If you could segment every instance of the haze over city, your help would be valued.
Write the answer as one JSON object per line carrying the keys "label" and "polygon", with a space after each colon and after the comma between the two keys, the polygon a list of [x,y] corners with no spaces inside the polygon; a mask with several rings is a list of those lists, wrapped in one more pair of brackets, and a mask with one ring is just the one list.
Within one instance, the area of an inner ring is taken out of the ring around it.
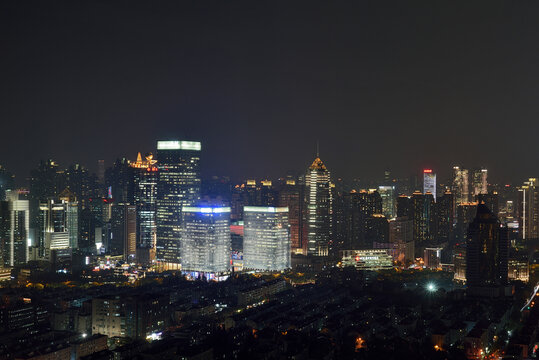
{"label": "haze over city", "polygon": [[204,143],[203,173],[239,177],[277,177],[286,172],[296,173],[308,165],[319,139],[321,155],[338,177],[377,179],[387,168],[403,177],[429,166],[448,176],[453,165],[486,166],[500,182],[520,182],[539,171],[537,154],[533,149],[539,111],[536,100],[539,71],[536,65],[539,53],[536,43],[539,32],[537,17],[539,4],[532,2],[481,1],[456,3],[430,3],[419,1],[303,2],[160,2],[91,2],[75,6],[69,2],[8,2],[2,2],[0,16],[3,49],[0,117],[4,120],[0,152],[8,155],[3,163],[17,174],[18,181],[27,177],[30,168],[43,158],[54,158],[62,164],[80,163],[95,171],[96,159],[105,159],[108,165],[121,156],[134,157],[138,151],[154,151],[155,139],[180,138],[199,140]]}

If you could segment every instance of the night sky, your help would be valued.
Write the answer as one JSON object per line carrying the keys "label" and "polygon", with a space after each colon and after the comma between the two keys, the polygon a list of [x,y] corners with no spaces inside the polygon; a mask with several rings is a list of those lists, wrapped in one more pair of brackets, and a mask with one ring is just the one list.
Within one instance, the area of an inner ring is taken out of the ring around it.
{"label": "night sky", "polygon": [[116,157],[125,156],[134,159],[138,151],[154,151],[157,138],[203,141],[203,173],[237,177],[272,177],[304,171],[313,160],[318,139],[321,157],[335,176],[380,178],[387,167],[404,176],[428,166],[444,176],[455,163],[465,167],[488,166],[491,178],[519,183],[529,176],[539,176],[539,1],[244,1],[143,1],[32,2],[15,0],[0,3],[0,135],[0,162],[23,179],[41,158],[51,157],[66,166],[77,161],[94,170],[97,159],[104,159],[109,166]]}

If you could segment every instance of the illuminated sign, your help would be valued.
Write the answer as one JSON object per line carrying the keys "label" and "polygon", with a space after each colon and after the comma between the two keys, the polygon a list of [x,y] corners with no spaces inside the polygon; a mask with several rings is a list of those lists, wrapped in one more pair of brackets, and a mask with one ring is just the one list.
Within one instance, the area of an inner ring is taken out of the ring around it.
{"label": "illuminated sign", "polygon": [[432,169],[426,169],[425,168],[424,173],[432,173]]}
{"label": "illuminated sign", "polygon": [[200,151],[201,149],[201,144],[200,142],[188,141],[158,141],[157,144],[157,149],[160,150],[189,150]]}
{"label": "illuminated sign", "polygon": [[232,210],[231,209],[230,207],[213,207],[215,208],[209,207],[184,207],[183,206],[182,211],[186,212],[207,213],[228,213]]}
{"label": "illuminated sign", "polygon": [[288,207],[269,207],[249,206],[245,206],[244,208],[244,212],[256,212],[275,213],[288,212]]}

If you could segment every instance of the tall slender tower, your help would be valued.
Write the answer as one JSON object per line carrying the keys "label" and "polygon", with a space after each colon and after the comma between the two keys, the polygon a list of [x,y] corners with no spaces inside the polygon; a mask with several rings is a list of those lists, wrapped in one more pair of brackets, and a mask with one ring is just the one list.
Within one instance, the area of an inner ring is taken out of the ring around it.
{"label": "tall slender tower", "polygon": [[309,168],[306,177],[307,216],[308,238],[307,255],[322,256],[328,256],[329,250],[331,239],[331,210],[332,200],[330,178],[330,173],[319,157],[317,157]]}
{"label": "tall slender tower", "polygon": [[488,193],[488,181],[487,183],[488,170],[484,168],[479,169],[474,169],[472,175],[472,194],[474,198],[479,195]]}
{"label": "tall slender tower", "polygon": [[22,265],[28,261],[29,225],[29,201],[21,197],[17,191],[9,190],[6,193],[7,201],[0,201],[0,267],[9,266]]}
{"label": "tall slender tower", "polygon": [[145,160],[143,160],[141,154],[138,152],[137,160],[129,164],[134,169],[134,180],[135,184],[134,197],[136,207],[137,229],[136,233],[137,243],[137,248],[148,249],[154,249],[156,240],[156,207],[157,195],[158,169],[156,165],[157,161],[153,159],[153,155],[150,153],[145,156]]}
{"label": "tall slender tower", "polygon": [[436,200],[436,175],[433,171],[432,169],[424,169],[423,172],[424,177],[423,182],[423,193],[425,194],[428,192],[432,194],[435,202]]}
{"label": "tall slender tower", "polygon": [[181,263],[180,244],[181,214],[183,206],[193,206],[200,198],[200,192],[201,182],[199,166],[200,160],[201,143],[193,141],[157,141],[158,174],[157,195],[157,228],[156,257],[159,262],[170,267],[178,267]]}
{"label": "tall slender tower", "polygon": [[539,238],[539,192],[537,188],[537,178],[529,178],[519,189],[518,206],[520,235],[522,239],[535,239]]}
{"label": "tall slender tower", "polygon": [[467,169],[462,169],[456,165],[453,169],[454,171],[454,175],[452,187],[452,192],[454,195],[455,207],[460,204],[470,202],[469,195],[469,175]]}

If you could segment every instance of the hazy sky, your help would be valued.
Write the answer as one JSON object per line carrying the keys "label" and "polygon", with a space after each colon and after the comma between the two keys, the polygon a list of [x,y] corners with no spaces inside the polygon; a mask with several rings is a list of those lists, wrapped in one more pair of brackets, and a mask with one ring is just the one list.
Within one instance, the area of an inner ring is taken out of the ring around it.
{"label": "hazy sky", "polygon": [[539,176],[539,1],[239,1],[86,1],[1,1],[0,5],[0,120],[0,162],[23,178],[40,158],[52,157],[64,165],[76,161],[94,169],[97,159],[105,159],[109,166],[117,156],[135,158],[137,151],[154,151],[157,138],[202,140],[204,173],[250,177],[277,176],[306,169],[313,159],[318,138],[321,157],[334,174],[347,177],[381,177],[385,168],[406,175],[428,166],[445,175],[453,164],[488,167],[492,177],[518,182],[530,176]]}

